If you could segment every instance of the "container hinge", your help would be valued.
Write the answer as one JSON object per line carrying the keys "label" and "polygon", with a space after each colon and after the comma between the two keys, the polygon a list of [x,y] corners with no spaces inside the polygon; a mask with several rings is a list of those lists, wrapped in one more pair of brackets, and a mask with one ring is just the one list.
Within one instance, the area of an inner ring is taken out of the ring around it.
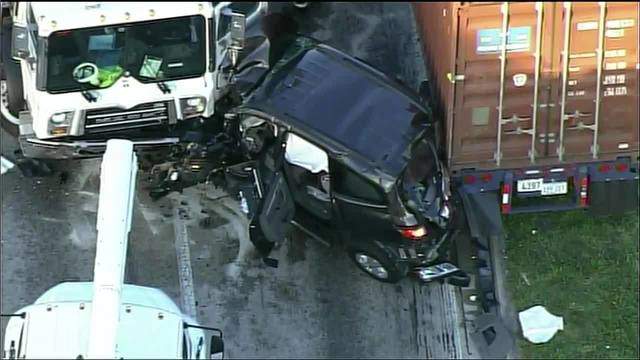
{"label": "container hinge", "polygon": [[590,150],[594,159],[597,159],[597,157],[599,149],[599,145],[598,144],[594,144],[590,146]]}
{"label": "container hinge", "polygon": [[447,73],[447,79],[452,83],[454,83],[458,81],[464,81],[465,77],[465,75],[452,75],[451,73]]}
{"label": "container hinge", "polygon": [[534,150],[536,149],[529,149],[528,152],[528,156],[532,164],[535,163],[535,159],[538,155],[537,151]]}
{"label": "container hinge", "polygon": [[581,121],[579,121],[576,125],[571,127],[567,127],[567,130],[581,130],[588,129],[594,131],[596,131],[596,124],[586,125]]}
{"label": "container hinge", "polygon": [[497,163],[498,162],[501,160],[502,156],[502,152],[498,151],[494,152],[493,161],[494,159]]}
{"label": "container hinge", "polygon": [[535,136],[534,130],[532,128],[528,129],[522,129],[521,127],[517,127],[515,130],[507,131],[503,132],[508,135],[513,135],[528,134],[532,136]]}
{"label": "container hinge", "polygon": [[538,133],[539,142],[543,144],[546,143],[555,143],[555,133],[550,133],[546,134],[544,133],[540,133],[539,135]]}
{"label": "container hinge", "polygon": [[502,124],[515,123],[522,121],[527,121],[531,120],[531,117],[520,117],[515,114],[508,118],[502,118],[501,121]]}

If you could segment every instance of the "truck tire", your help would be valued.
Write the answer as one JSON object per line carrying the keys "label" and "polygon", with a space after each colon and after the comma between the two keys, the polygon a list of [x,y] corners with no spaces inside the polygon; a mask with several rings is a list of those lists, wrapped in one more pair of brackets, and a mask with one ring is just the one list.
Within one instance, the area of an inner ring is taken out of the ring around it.
{"label": "truck tire", "polygon": [[347,251],[349,258],[355,263],[358,268],[371,277],[379,281],[390,283],[396,283],[407,275],[408,271],[408,265],[393,260],[378,246],[372,242],[359,242],[348,246]]}
{"label": "truck tire", "polygon": [[[20,64],[12,59],[10,54],[11,34],[11,22],[6,20],[9,18],[3,18],[2,27],[2,49],[0,49],[2,53],[2,71],[5,83],[6,97],[6,106],[10,113],[16,117],[18,117],[20,111],[24,109],[23,85],[20,70]],[[19,131],[17,126],[0,115],[0,125],[12,135],[17,136]]]}

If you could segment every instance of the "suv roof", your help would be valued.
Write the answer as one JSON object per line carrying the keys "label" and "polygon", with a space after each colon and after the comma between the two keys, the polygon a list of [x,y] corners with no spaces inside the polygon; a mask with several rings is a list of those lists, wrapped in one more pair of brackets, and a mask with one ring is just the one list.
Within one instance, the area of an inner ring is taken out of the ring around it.
{"label": "suv roof", "polygon": [[416,97],[395,84],[392,79],[363,62],[329,46],[315,43],[290,59],[267,77],[244,105],[269,114],[293,125],[312,129],[329,139],[338,142],[346,149],[356,152],[382,170],[394,176],[400,173],[406,164],[408,147],[427,125],[427,110]]}

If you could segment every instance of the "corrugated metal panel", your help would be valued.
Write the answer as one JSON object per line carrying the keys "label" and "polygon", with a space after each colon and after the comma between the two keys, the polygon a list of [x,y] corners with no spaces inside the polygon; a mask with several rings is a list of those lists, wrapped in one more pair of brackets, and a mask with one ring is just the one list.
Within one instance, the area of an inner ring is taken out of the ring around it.
{"label": "corrugated metal panel", "polygon": [[[452,169],[518,167],[615,158],[618,154],[638,152],[638,3],[532,3],[414,3],[415,14],[422,37],[427,67],[436,86],[436,96],[440,101],[438,111],[447,118],[449,163]],[[506,29],[508,35],[505,39],[502,34]],[[561,113],[566,115],[561,123]]]}

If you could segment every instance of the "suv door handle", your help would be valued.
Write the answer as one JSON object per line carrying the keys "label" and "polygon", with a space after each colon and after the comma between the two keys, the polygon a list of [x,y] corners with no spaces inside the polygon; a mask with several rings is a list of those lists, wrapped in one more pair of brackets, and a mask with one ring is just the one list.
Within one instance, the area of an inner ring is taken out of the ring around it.
{"label": "suv door handle", "polygon": [[307,194],[322,202],[330,202],[330,198],[328,194],[323,191],[316,188],[312,186],[306,185],[306,190]]}

